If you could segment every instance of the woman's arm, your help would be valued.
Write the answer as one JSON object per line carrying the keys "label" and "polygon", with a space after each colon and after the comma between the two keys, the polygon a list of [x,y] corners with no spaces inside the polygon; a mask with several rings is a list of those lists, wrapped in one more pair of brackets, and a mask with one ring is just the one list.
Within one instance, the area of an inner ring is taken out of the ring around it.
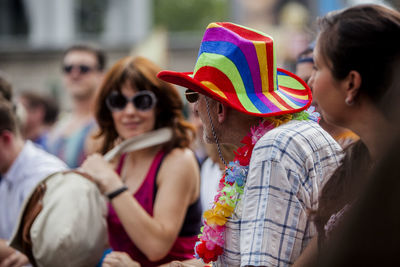
{"label": "woman's arm", "polygon": [[302,252],[295,262],[292,266],[293,267],[297,267],[310,266],[316,261],[318,254],[318,239],[317,235],[315,235],[307,246]]}
{"label": "woman's arm", "polygon": [[[124,228],[131,239],[135,244],[150,260],[155,261],[163,258],[169,251],[176,239],[182,226],[188,206],[195,201],[199,195],[199,172],[197,163],[193,154],[189,149],[174,149],[165,158],[158,174],[157,182],[158,188],[153,211],[153,217],[151,217],[131,195],[129,192],[125,192],[114,198],[111,202]],[[102,157],[97,154],[88,158],[88,159],[82,166],[82,170],[93,176],[99,184],[103,192],[111,192],[123,184],[113,170],[109,171],[110,165],[106,163]],[[108,182],[106,176],[114,176]],[[112,181],[116,178],[120,181],[118,182]]]}

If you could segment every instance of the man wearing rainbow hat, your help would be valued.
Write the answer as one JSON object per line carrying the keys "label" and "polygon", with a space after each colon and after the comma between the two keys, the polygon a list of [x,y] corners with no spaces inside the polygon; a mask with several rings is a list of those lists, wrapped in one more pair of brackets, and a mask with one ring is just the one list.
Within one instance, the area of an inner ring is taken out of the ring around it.
{"label": "man wearing rainbow hat", "polygon": [[201,45],[194,71],[189,73],[163,71],[157,76],[166,81],[188,88],[186,95],[189,102],[193,102],[204,125],[204,139],[209,142],[234,144],[239,147],[235,152],[236,157],[233,162],[225,163],[226,169],[221,179],[213,208],[204,213],[204,227],[195,248],[195,255],[206,263],[214,262],[215,266],[287,266],[293,263],[317,231],[308,215],[310,210],[316,210],[318,202],[318,194],[325,182],[340,163],[341,155],[341,148],[318,124],[318,115],[309,108],[312,99],[310,90],[305,82],[290,72],[277,68],[272,37],[261,32],[231,23],[211,23],[206,29]]}

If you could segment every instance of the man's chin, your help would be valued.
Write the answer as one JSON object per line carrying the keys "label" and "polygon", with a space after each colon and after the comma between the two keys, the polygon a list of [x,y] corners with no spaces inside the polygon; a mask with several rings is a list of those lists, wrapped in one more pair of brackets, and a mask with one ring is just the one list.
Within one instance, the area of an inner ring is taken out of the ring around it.
{"label": "man's chin", "polygon": [[91,91],[86,91],[88,92],[74,92],[71,94],[72,98],[76,100],[77,101],[83,101],[89,99],[94,95]]}
{"label": "man's chin", "polygon": [[214,138],[215,137],[210,136],[212,137],[205,135],[207,134],[203,134],[203,139],[205,143],[210,144],[215,144],[216,142]]}

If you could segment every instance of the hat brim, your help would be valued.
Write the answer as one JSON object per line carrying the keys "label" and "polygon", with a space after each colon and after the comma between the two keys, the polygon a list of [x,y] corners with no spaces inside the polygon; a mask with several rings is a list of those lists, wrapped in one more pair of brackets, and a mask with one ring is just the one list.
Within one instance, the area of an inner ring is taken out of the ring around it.
{"label": "hat brim", "polygon": [[[272,97],[281,108],[277,110],[270,109],[266,112],[252,112],[244,108],[243,105],[229,101],[229,99],[222,96],[197,80],[193,78],[193,72],[162,71],[156,76],[165,81],[187,88],[214,99],[227,105],[239,111],[250,115],[262,117],[267,117],[293,113],[299,112],[306,109],[311,105],[312,97],[311,91],[307,84],[300,78],[294,74],[283,69],[277,68],[278,72],[277,76],[278,78],[278,86],[277,91],[264,93],[267,97]],[[298,82],[302,87],[301,89],[297,88],[283,87],[280,82],[286,75]],[[292,90],[297,94],[301,94],[303,99],[300,101],[295,101],[289,92]],[[293,105],[287,105],[288,101],[295,103],[294,108]]]}

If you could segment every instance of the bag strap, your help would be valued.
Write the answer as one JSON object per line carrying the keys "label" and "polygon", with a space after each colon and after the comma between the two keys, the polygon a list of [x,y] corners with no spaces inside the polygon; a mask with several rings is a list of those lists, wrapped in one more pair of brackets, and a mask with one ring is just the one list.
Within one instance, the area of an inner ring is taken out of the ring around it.
{"label": "bag strap", "polygon": [[123,153],[130,152],[149,147],[165,143],[171,140],[173,136],[172,129],[168,127],[164,127],[135,137],[125,140],[109,151],[104,155],[104,159],[110,161],[117,156]]}
{"label": "bag strap", "polygon": [[23,250],[28,258],[30,262],[33,266],[37,266],[32,252],[32,243],[30,233],[30,229],[33,223],[38,215],[41,211],[43,207],[42,200],[46,191],[46,182],[41,182],[36,188],[32,195],[23,215],[22,220],[22,243],[21,243]]}

